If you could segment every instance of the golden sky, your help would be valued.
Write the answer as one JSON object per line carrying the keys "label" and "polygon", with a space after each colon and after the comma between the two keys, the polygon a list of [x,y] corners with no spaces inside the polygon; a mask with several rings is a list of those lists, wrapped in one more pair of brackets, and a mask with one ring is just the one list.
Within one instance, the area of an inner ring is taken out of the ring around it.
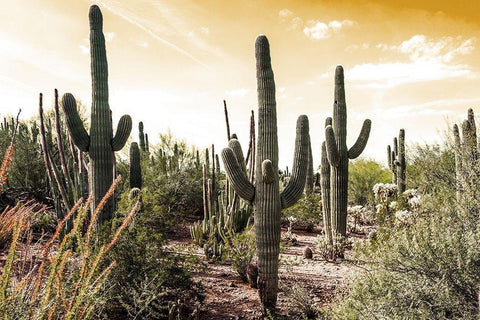
{"label": "golden sky", "polygon": [[137,138],[137,121],[143,121],[150,140],[169,129],[177,137],[203,148],[214,142],[218,151],[226,145],[226,138],[222,100],[226,99],[229,107],[231,130],[237,133],[242,143],[246,144],[250,109],[256,110],[256,82],[253,44],[256,36],[263,33],[269,38],[277,89],[277,103],[280,149],[280,166],[291,165],[294,146],[295,124],[298,114],[308,114],[315,164],[320,164],[320,147],[324,137],[323,125],[325,117],[332,114],[333,92],[333,73],[337,64],[344,65],[348,114],[348,141],[353,145],[364,118],[372,118],[372,133],[364,155],[385,162],[386,147],[401,128],[406,128],[406,143],[434,141],[441,130],[446,129],[447,120],[456,121],[464,118],[469,107],[480,113],[480,51],[478,47],[480,1],[362,0],[287,1],[151,0],[105,0],[96,2],[76,0],[17,0],[4,3],[0,12],[0,94],[2,101],[1,114],[14,113],[21,106],[24,119],[37,113],[38,92],[43,92],[47,103],[53,101],[53,89],[58,88],[61,93],[70,92],[90,106],[90,76],[88,6],[97,3],[103,11],[109,69],[110,103],[115,122],[124,113],[131,114],[135,125],[131,136]]}

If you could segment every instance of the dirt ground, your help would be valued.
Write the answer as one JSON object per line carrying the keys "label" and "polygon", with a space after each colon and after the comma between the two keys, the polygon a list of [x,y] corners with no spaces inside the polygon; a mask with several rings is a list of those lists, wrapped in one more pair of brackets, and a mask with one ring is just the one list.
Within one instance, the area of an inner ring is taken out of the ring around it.
{"label": "dirt ground", "polygon": [[[299,287],[303,288],[308,292],[308,296],[317,308],[323,307],[345,288],[345,280],[361,270],[351,262],[352,252],[347,250],[344,260],[333,262],[326,262],[320,255],[315,253],[315,238],[322,232],[319,228],[310,233],[302,231],[292,231],[297,241],[295,245],[285,245],[280,257],[279,284],[279,292],[277,306],[281,315],[288,319],[295,319],[298,313],[291,305],[291,299],[288,294],[289,288]],[[183,230],[179,230],[170,240],[170,244],[190,247],[190,252],[196,255],[208,266],[201,272],[192,273],[193,279],[201,283],[204,289],[205,300],[202,304],[200,319],[211,320],[242,319],[262,319],[261,305],[257,290],[244,283],[230,265],[212,264],[206,261],[202,249],[191,242],[190,236],[187,228]],[[308,246],[313,250],[313,260],[303,258],[303,249]],[[282,230],[282,239],[286,230]]]}

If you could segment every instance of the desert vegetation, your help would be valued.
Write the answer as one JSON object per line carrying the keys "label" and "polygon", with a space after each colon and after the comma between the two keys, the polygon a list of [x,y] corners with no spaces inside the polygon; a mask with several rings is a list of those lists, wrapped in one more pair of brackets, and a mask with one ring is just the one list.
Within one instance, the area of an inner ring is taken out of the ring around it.
{"label": "desert vegetation", "polygon": [[[372,122],[366,118],[355,143],[347,148],[347,107],[343,66],[336,66],[332,117],[325,118],[325,142],[314,146],[308,115],[297,116],[293,165],[285,170],[279,167],[279,152],[290,146],[279,146],[277,122],[276,91],[269,41],[265,35],[257,36],[255,46],[258,110],[251,110],[246,153],[235,133],[231,133],[227,104],[223,101],[227,138],[224,145],[200,149],[174,137],[170,132],[154,132],[139,121],[139,139],[131,137],[132,117],[123,115],[114,131],[109,101],[107,56],[101,9],[93,4],[89,12],[92,88],[92,105],[89,111],[68,92],[60,96],[55,88],[53,106],[47,108],[40,93],[38,116],[25,122],[17,116],[4,116],[0,131],[0,148],[4,158],[0,170],[0,319],[478,319],[480,287],[479,213],[480,142],[477,135],[474,111],[468,108],[466,121],[451,126],[438,144],[411,144],[403,127],[386,148],[385,165],[360,156],[368,143]],[[316,168],[311,149],[321,149],[320,167]],[[160,143],[149,144],[148,134],[160,135]]]}

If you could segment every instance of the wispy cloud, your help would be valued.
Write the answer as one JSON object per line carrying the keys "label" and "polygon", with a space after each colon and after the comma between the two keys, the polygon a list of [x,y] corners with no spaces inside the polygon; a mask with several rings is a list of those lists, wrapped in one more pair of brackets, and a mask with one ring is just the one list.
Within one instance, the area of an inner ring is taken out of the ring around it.
{"label": "wispy cloud", "polygon": [[[471,54],[475,48],[474,46],[475,38],[464,39],[460,37],[443,37],[436,39],[428,38],[424,35],[416,35],[408,39],[397,45],[377,44],[374,48],[391,56],[381,58],[390,62],[372,63],[365,63],[356,65],[348,71],[348,78],[352,80],[360,82],[359,85],[366,87],[377,88],[391,87],[406,83],[419,82],[437,80],[463,76],[474,77],[473,69],[467,64],[458,62],[458,58],[464,56]],[[357,49],[352,47],[353,50]]]}
{"label": "wispy cloud", "polygon": [[162,37],[157,33],[143,24],[133,15],[127,15],[123,13],[118,9],[106,4],[104,1],[95,1],[112,13],[120,17],[145,32],[152,37],[163,44],[172,49],[178,52],[194,61],[207,68],[209,68],[209,66],[195,57],[191,53],[186,50],[167,40]]}
{"label": "wispy cloud", "polygon": [[227,96],[232,96],[245,97],[249,92],[249,90],[245,88],[239,88],[235,89],[229,90],[225,92]]}

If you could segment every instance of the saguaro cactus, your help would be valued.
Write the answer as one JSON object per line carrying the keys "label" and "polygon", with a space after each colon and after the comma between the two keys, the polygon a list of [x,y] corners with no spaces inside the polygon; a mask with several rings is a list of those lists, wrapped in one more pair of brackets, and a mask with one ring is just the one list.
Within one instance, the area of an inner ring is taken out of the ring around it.
{"label": "saguaro cactus", "polygon": [[313,163],[313,158],[311,144],[310,137],[308,137],[308,163],[307,167],[306,180],[305,191],[307,195],[309,195],[313,192],[314,184]]}
{"label": "saguaro cactus", "polygon": [[141,165],[140,150],[138,145],[136,142],[132,142],[130,146],[130,156],[129,177],[130,187],[131,189],[136,188],[141,189],[142,187],[142,178]]}
{"label": "saguaro cactus", "polygon": [[392,183],[397,185],[398,190],[399,194],[406,190],[406,171],[405,148],[405,130],[400,128],[398,140],[396,136],[393,140],[393,152],[390,145],[387,146],[388,165],[392,173]]}
{"label": "saguaro cactus", "polygon": [[346,145],[347,129],[347,112],[346,108],[343,66],[337,66],[335,73],[335,98],[333,116],[333,124],[325,127],[327,156],[331,169],[331,204],[332,224],[334,235],[346,236],[347,205],[348,191],[348,168],[349,160],[357,158],[365,148],[369,135],[371,126],[371,122],[368,118],[364,121],[363,126],[355,144],[349,150]]}
{"label": "saguaro cactus", "polygon": [[[105,195],[113,182],[113,168],[114,152],[122,149],[128,139],[132,126],[132,121],[129,115],[122,116],[118,124],[115,136],[114,137],[111,121],[111,112],[108,101],[108,70],[104,35],[102,30],[103,24],[103,16],[98,6],[92,5],[89,10],[90,30],[90,44],[92,87],[92,102],[90,135],[85,129],[78,113],[75,99],[72,94],[66,93],[62,99],[63,110],[66,116],[68,127],[75,145],[82,151],[89,153],[90,161],[90,191],[93,195],[92,209],[96,206]],[[99,223],[111,218],[113,211],[113,201],[111,196],[99,216]]]}
{"label": "saguaro cactus", "polygon": [[461,128],[462,138],[457,124],[453,126],[454,139],[455,145],[455,158],[457,199],[458,201],[462,200],[463,191],[472,189],[470,185],[467,189],[467,184],[471,184],[473,176],[469,173],[472,167],[476,166],[478,162],[478,156],[480,152],[480,145],[477,138],[475,119],[473,109],[469,108],[467,119],[462,122]]}
{"label": "saguaro cactus", "polygon": [[[325,140],[322,144],[321,155],[321,167],[320,180],[322,200],[322,205],[324,228],[325,234],[329,243],[333,244],[332,226],[331,215],[331,200],[330,193],[331,195],[330,180],[330,165],[327,156],[326,144]],[[325,122],[325,126],[332,125],[332,118],[328,117]]]}
{"label": "saguaro cactus", "polygon": [[142,152],[146,152],[145,136],[144,131],[144,126],[142,121],[140,121],[139,124],[139,140],[140,148]]}
{"label": "saguaro cactus", "polygon": [[245,200],[253,202],[255,215],[255,230],[257,249],[259,275],[258,280],[259,294],[265,311],[275,312],[278,287],[278,263],[280,244],[280,210],[294,204],[301,196],[305,185],[308,157],[308,118],[304,115],[300,116],[297,121],[294,163],[290,182],[280,195],[279,188],[278,163],[278,147],[274,75],[271,67],[270,50],[266,36],[260,34],[255,41],[255,50],[257,73],[258,115],[258,135],[256,147],[256,153],[255,186],[248,179],[244,167],[243,156],[235,145],[239,146],[238,141],[232,139],[229,144],[230,148],[225,148],[222,152],[222,157],[228,178],[236,193]]}

